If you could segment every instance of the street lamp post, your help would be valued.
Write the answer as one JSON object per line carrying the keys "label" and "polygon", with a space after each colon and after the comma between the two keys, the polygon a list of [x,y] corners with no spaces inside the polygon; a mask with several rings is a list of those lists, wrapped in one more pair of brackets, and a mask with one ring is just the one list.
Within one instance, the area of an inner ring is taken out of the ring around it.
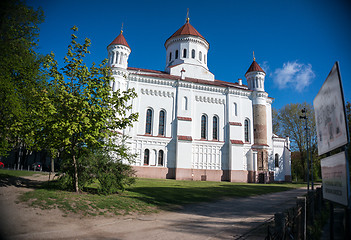
{"label": "street lamp post", "polygon": [[305,123],[306,137],[307,152],[306,157],[307,155],[307,186],[308,184],[307,192],[309,192],[310,186],[309,182],[310,178],[310,171],[309,164],[310,166],[309,157],[310,157],[309,150],[309,138],[308,131],[307,120],[308,120],[306,112],[306,108],[304,108],[301,110],[302,116],[300,116],[300,119],[305,119]]}

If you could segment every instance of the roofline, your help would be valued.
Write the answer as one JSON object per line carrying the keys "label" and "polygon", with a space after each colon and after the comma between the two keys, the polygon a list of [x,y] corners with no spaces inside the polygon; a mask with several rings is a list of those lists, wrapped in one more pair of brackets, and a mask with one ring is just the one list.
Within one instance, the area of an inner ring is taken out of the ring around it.
{"label": "roofline", "polygon": [[[132,73],[135,74],[150,77],[162,78],[170,80],[176,80],[184,82],[189,82],[201,84],[205,85],[209,85],[226,88],[231,88],[238,89],[250,92],[254,91],[249,89],[246,85],[239,85],[238,83],[228,82],[220,80],[209,81],[209,80],[200,79],[185,77],[184,81],[180,79],[180,76],[171,75],[163,71],[145,69],[132,67],[128,67],[127,70],[137,71],[141,71],[138,73]],[[146,74],[148,73],[157,73],[155,74]]]}
{"label": "roofline", "polygon": [[199,36],[188,34],[183,34],[185,35],[180,35],[172,37],[172,36],[167,39],[164,44],[164,47],[167,48],[170,43],[168,45],[168,41],[170,41],[172,39],[181,38],[188,37],[192,37],[200,39],[204,41],[208,46],[207,48],[210,49],[210,45],[208,41],[204,38]]}

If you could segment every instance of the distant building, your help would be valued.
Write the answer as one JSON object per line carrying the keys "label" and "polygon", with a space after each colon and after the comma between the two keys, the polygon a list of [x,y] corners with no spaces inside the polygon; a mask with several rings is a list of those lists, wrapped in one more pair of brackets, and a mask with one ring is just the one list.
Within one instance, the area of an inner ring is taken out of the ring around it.
{"label": "distant building", "polygon": [[124,130],[124,134],[130,135],[132,151],[138,155],[134,167],[139,177],[154,178],[172,178],[184,180],[201,180],[216,181],[251,182],[291,181],[291,166],[289,144],[289,138],[281,138],[272,133],[272,119],[271,106],[273,99],[264,91],[265,73],[254,59],[251,65],[245,73],[248,85],[244,85],[240,79],[235,83],[216,80],[214,74],[210,72],[207,63],[209,44],[205,38],[191,25],[188,18],[186,23],[165,41],[166,55],[166,66],[164,71],[152,70],[128,67],[128,58],[132,50],[123,35],[123,31],[107,46],[109,63],[112,69],[114,80],[111,84],[112,90],[134,88],[139,96],[132,101],[133,112],[139,112],[139,121],[129,128]]}

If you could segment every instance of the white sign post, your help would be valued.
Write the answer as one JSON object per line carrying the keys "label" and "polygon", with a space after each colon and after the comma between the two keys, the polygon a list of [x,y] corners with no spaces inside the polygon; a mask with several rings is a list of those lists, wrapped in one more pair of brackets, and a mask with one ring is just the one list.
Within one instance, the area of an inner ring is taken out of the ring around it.
{"label": "white sign post", "polygon": [[321,160],[322,179],[323,187],[323,197],[331,201],[347,206],[348,204],[348,191],[347,178],[344,176],[347,176],[347,163],[346,159],[345,152],[343,152],[330,156]]}
{"label": "white sign post", "polygon": [[340,76],[338,63],[336,62],[313,102],[315,114],[318,145],[318,156],[331,151],[348,143],[348,133],[346,123],[344,100]]}
{"label": "white sign post", "polygon": [[[318,155],[322,155],[340,147],[346,146],[349,142],[348,127],[346,119],[344,98],[338,61],[336,62],[333,67],[318,93],[313,102],[315,114],[317,135],[318,151]],[[348,160],[345,152],[342,152],[323,159],[321,159],[321,164],[323,187],[323,194],[324,198],[348,207],[350,190],[349,189],[349,175]]]}

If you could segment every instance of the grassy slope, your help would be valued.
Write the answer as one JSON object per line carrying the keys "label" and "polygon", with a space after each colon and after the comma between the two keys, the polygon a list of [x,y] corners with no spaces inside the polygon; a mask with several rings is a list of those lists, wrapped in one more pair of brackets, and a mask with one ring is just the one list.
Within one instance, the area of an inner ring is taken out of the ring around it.
{"label": "grassy slope", "polygon": [[0,169],[0,178],[9,177],[16,177],[27,176],[31,176],[35,174],[48,174],[48,173],[36,171],[28,171],[24,170],[22,171],[16,170]]}
{"label": "grassy slope", "polygon": [[[160,209],[164,209],[168,210],[185,204],[212,201],[225,197],[243,197],[282,191],[301,186],[293,184],[256,184],[217,182],[183,181],[156,179],[137,179],[136,184],[130,187],[123,193],[106,196],[86,193],[82,194],[77,194],[66,191],[57,190],[54,183],[45,183],[41,188],[26,193],[21,196],[20,200],[26,202],[30,205],[44,209],[56,208],[57,207],[67,213],[71,212],[86,215],[111,215],[127,214],[133,212],[146,213],[158,211]],[[2,173],[5,170],[0,170],[0,178]]]}

